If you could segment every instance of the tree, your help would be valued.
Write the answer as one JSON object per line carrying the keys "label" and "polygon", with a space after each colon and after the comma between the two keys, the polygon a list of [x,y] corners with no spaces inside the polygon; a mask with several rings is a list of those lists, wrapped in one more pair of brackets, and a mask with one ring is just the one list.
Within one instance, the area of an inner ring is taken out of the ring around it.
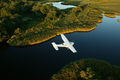
{"label": "tree", "polygon": [[60,71],[52,76],[51,80],[120,80],[120,76],[119,78],[120,72],[120,65],[119,67],[115,67],[115,66],[108,63],[104,61],[92,59],[81,59],[83,60],[79,60],[71,63],[62,68]]}

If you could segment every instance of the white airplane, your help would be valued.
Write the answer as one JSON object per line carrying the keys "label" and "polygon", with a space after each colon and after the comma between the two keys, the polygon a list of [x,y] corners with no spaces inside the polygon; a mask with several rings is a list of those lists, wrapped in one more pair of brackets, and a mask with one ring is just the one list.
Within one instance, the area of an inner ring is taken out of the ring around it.
{"label": "white airplane", "polygon": [[55,50],[59,50],[58,47],[65,47],[69,49],[74,53],[76,53],[77,52],[73,46],[74,44],[74,42],[70,42],[64,35],[65,34],[61,34],[61,37],[64,42],[63,44],[57,44],[54,42],[52,42],[52,44],[55,49]]}

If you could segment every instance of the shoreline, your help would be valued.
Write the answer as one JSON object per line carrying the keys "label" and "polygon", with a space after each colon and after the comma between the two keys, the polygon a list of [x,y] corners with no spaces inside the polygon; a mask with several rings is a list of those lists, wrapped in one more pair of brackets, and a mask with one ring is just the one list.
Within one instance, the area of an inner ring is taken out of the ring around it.
{"label": "shoreline", "polygon": [[87,29],[83,28],[77,28],[73,30],[69,30],[64,32],[64,31],[58,33],[54,35],[49,37],[42,40],[37,40],[29,43],[27,44],[31,46],[34,45],[39,44],[47,41],[61,34],[66,34],[76,32],[88,32],[93,30],[96,29],[96,26],[91,28],[85,28]]}

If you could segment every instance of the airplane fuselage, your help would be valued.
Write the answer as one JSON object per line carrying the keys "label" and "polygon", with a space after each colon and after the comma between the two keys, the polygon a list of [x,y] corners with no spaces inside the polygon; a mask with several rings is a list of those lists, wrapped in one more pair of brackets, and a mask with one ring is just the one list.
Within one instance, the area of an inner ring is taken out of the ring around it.
{"label": "airplane fuselage", "polygon": [[72,45],[73,47],[74,43],[72,42],[69,43],[71,44],[62,43],[64,44],[55,44],[59,47],[68,47]]}
{"label": "airplane fuselage", "polygon": [[70,42],[62,33],[61,36],[61,37],[64,42],[65,43],[59,44],[54,43],[56,42],[52,42],[52,44],[55,49],[55,50],[59,50],[58,46],[59,47],[65,47],[69,49],[74,53],[76,53],[77,52],[73,46],[74,44],[74,42]]}

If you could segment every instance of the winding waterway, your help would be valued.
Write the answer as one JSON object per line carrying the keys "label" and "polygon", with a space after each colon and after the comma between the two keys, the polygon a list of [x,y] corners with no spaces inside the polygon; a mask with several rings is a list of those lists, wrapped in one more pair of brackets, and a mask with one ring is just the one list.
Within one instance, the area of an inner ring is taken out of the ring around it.
{"label": "winding waterway", "polygon": [[90,32],[76,32],[68,34],[65,34],[65,35],[69,40],[74,42],[75,43],[74,46],[78,52],[79,53],[74,54],[69,50],[65,48],[60,48],[60,50],[59,51],[55,51],[51,44],[52,42],[61,43],[63,42],[60,36],[58,36],[50,40],[40,44],[27,47],[1,47],[0,50],[0,55],[1,63],[0,67],[3,74],[4,75],[8,76],[8,78],[7,77],[3,77],[5,78],[10,79],[9,78],[17,80],[49,80],[50,76],[58,71],[65,65],[71,62],[72,61],[79,60],[85,58],[94,58],[103,60],[107,61],[112,64],[119,65],[120,65],[120,22],[117,22],[117,19],[120,19],[120,15],[115,18],[109,18],[104,16],[103,18],[103,22],[99,24],[98,25],[96,29]]}

